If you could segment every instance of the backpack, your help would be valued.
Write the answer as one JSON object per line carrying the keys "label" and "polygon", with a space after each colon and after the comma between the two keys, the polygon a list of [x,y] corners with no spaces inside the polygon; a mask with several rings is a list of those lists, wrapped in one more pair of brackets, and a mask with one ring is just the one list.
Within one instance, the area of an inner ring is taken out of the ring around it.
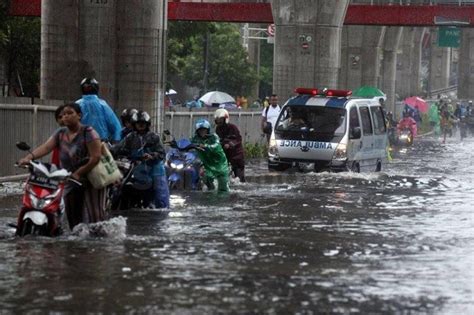
{"label": "backpack", "polygon": [[[263,128],[263,132],[266,134],[271,134],[272,130],[272,125],[271,123],[267,121],[265,127]],[[265,112],[265,118],[267,119],[269,109],[271,105],[270,105],[266,107]]]}

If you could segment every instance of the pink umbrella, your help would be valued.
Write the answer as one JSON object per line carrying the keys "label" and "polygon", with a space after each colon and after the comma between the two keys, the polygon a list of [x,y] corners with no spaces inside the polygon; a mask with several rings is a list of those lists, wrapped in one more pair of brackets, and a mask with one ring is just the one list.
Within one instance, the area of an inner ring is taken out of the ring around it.
{"label": "pink umbrella", "polygon": [[415,109],[416,108],[418,108],[419,111],[424,113],[429,111],[429,106],[427,102],[419,97],[415,96],[411,96],[413,97],[406,98],[404,101],[405,104]]}

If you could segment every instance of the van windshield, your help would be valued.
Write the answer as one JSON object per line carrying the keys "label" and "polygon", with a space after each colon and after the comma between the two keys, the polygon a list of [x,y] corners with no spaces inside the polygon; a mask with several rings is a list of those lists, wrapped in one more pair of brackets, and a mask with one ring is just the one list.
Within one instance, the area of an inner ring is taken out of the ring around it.
{"label": "van windshield", "polygon": [[296,138],[317,141],[329,141],[334,138],[338,138],[344,135],[346,128],[346,110],[343,108],[338,108],[323,106],[288,105],[283,108],[277,121],[275,131],[281,138],[286,139]]}

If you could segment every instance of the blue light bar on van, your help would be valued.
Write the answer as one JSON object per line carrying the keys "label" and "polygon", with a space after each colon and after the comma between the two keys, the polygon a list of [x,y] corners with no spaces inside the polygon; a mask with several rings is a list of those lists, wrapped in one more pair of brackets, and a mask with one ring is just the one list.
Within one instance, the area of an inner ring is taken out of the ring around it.
{"label": "blue light bar on van", "polygon": [[314,96],[318,95],[318,89],[314,88],[296,88],[295,91],[296,94],[305,95],[310,95]]}
{"label": "blue light bar on van", "polygon": [[347,97],[353,94],[351,90],[339,90],[329,89],[325,91],[326,96],[329,97]]}

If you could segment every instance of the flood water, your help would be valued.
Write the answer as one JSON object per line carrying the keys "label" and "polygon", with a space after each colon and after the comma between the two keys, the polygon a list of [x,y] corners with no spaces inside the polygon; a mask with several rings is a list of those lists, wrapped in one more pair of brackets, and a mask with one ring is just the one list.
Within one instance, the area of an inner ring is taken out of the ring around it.
{"label": "flood water", "polygon": [[474,314],[474,172],[473,165],[474,139],[452,139],[444,146],[436,139],[423,139],[407,150],[396,154],[393,161],[380,173],[359,174],[349,173],[329,174],[299,173],[269,174],[264,163],[253,162],[247,170],[249,184],[233,184],[229,195],[199,192],[173,194],[173,207],[169,214],[152,211],[130,211],[113,213],[114,219],[106,224],[109,237],[91,237],[86,234],[69,234],[56,238],[15,238],[5,224],[14,221],[20,200],[18,196],[1,197],[0,224],[0,314],[86,313],[224,314]]}

